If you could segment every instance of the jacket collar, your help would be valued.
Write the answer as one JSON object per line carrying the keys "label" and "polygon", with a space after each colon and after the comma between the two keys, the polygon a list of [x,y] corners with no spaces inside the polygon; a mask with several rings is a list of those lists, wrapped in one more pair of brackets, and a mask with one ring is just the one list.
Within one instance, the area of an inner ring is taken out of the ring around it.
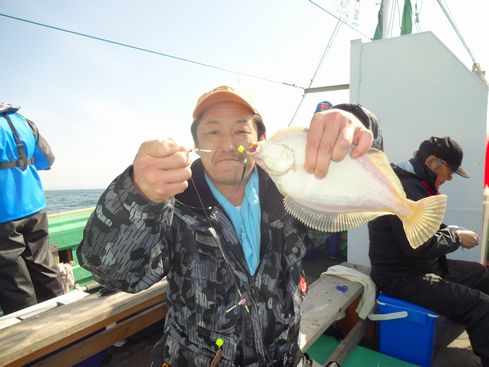
{"label": "jacket collar", "polygon": [[431,187],[433,192],[436,193],[437,191],[435,184],[437,177],[435,173],[427,166],[423,163],[421,163],[412,158],[410,161],[413,166],[415,173],[425,182]]}
{"label": "jacket collar", "polygon": [[[215,206],[219,205],[212,193],[205,179],[205,170],[203,165],[201,159],[197,159],[191,164],[192,176],[188,183],[188,188],[182,193],[175,196],[175,198],[185,206],[191,207],[194,211],[206,211],[209,213]],[[260,204],[262,208],[267,207],[270,209],[276,205],[277,201],[281,207],[281,195],[266,172],[259,167],[257,167],[259,176],[260,198]]]}
{"label": "jacket collar", "polygon": [[429,190],[433,193],[438,193],[435,184],[437,176],[430,168],[423,163],[416,161],[413,157],[408,161],[412,166],[414,172],[407,171],[401,167],[394,165],[394,170],[398,176],[411,176],[415,177],[422,182],[428,186]]}

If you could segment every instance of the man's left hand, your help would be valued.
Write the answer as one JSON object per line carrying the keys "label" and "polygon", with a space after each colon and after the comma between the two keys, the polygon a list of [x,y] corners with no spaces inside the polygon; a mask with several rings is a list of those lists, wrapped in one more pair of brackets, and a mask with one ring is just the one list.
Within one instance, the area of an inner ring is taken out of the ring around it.
{"label": "man's left hand", "polygon": [[368,152],[372,145],[373,139],[373,134],[352,114],[348,112],[334,109],[316,113],[313,117],[309,129],[307,139],[305,168],[307,172],[312,173],[318,178],[325,178],[331,161],[341,161],[349,152],[352,145],[356,145],[351,154],[352,158],[356,158]]}
{"label": "man's left hand", "polygon": [[479,239],[478,235],[474,232],[469,230],[458,230],[456,231],[460,239],[460,240],[462,247],[469,249],[474,247],[478,245],[479,243]]}

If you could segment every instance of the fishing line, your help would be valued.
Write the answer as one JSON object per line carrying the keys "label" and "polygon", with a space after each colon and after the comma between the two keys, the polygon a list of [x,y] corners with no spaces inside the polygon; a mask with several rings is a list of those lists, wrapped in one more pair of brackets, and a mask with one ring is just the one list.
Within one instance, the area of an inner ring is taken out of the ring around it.
{"label": "fishing line", "polygon": [[[207,217],[207,213],[199,192],[191,176],[190,180],[198,197],[201,207],[192,206],[183,202],[175,197],[175,201],[181,205],[190,209],[199,210],[203,209]],[[231,195],[232,198],[238,191],[244,182],[244,177],[246,172],[248,159],[246,156],[243,162],[243,170],[241,176],[240,182],[236,189]],[[190,152],[194,152],[198,154],[197,152],[204,153],[210,153],[214,152],[225,149],[213,149],[197,148],[193,148],[186,151]],[[241,145],[237,147],[230,150],[231,151],[235,150],[241,153],[247,153],[251,150],[248,150]],[[230,200],[226,198],[225,203],[229,203],[233,205]],[[218,204],[221,208],[222,208],[222,204]],[[207,219],[210,225],[209,217]],[[206,209],[211,209],[211,206]]]}
{"label": "fishing line", "polygon": [[[221,151],[236,151],[242,154],[248,154],[251,150],[246,148],[242,145],[228,149],[214,149],[200,148],[196,147],[187,150],[188,153],[193,152],[199,155],[202,153],[209,153]],[[245,155],[245,157],[243,160],[243,170],[241,175],[240,182],[235,191],[231,195],[232,198],[237,193],[244,181],[244,177],[247,169],[248,157]],[[192,183],[201,203],[201,207],[195,207],[184,203],[176,198],[174,199],[178,202],[183,206],[192,209],[205,209],[205,208],[198,192],[195,184],[191,178]],[[229,199],[226,199],[225,203],[230,203],[234,206]]]}
{"label": "fishing line", "polygon": [[[218,246],[220,252],[224,259],[224,263],[228,270],[233,276],[231,278],[235,286],[240,297],[235,306],[244,306],[247,314],[253,321],[253,318],[248,308],[247,302],[251,299],[252,306],[258,311],[258,307],[256,301],[251,293],[247,295],[248,297],[246,298],[242,296],[241,288],[240,288],[236,279],[237,277],[242,282],[248,282],[249,284],[250,279],[244,279],[230,266],[230,262],[227,256],[222,247],[222,243],[221,242],[206,210],[202,199],[199,193],[196,185],[192,177],[190,179],[202,208],[197,209],[204,209],[204,213],[207,221],[210,227],[209,231],[215,240]],[[268,362],[272,362],[272,359],[269,354],[267,350],[263,347],[263,355]],[[242,303],[242,299],[244,299],[245,303]],[[231,310],[230,308],[226,313]],[[233,309],[238,307],[232,307]],[[240,181],[240,186],[242,183]],[[182,202],[178,200],[180,203]]]}
{"label": "fishing line", "polygon": [[[250,279],[246,274],[247,278],[242,278],[238,272],[230,266],[230,261],[223,248],[220,240],[217,234],[217,232],[205,208],[203,200],[193,179],[191,176],[190,180],[195,191],[199,202],[202,208],[192,208],[195,209],[203,209],[204,211],[205,217],[209,226],[209,231],[218,245],[219,250],[224,260],[224,264],[232,276],[231,276],[233,283],[237,290],[239,297],[235,305],[234,305],[225,312],[229,312],[238,307],[244,307],[246,313],[253,321],[253,318],[249,310],[248,305],[250,305],[257,310],[259,309],[255,299],[251,293],[247,294],[247,297],[243,297],[241,289],[237,281],[238,278],[243,283],[250,283]],[[233,147],[232,151],[234,150],[242,154],[248,154],[251,150],[240,145],[237,147]],[[247,157],[245,157],[243,171],[240,182],[235,192],[236,192],[244,182],[244,176],[246,171]],[[267,362],[272,362],[272,359],[264,346],[263,346],[261,355],[265,358]],[[219,151],[216,149],[194,148],[194,151],[199,151],[202,153],[209,153]],[[192,207],[181,202],[180,200],[176,199],[178,202],[187,207]],[[231,202],[228,199],[227,202]],[[256,343],[254,347],[256,348]]]}
{"label": "fishing line", "polygon": [[[229,261],[223,250],[221,246],[221,243],[217,236],[217,232],[214,227],[206,210],[202,199],[199,193],[196,185],[192,177],[190,180],[194,188],[201,206],[202,207],[197,209],[204,209],[204,213],[209,226],[210,226],[209,231],[210,229],[211,234],[216,241],[225,261],[226,266],[227,266],[229,271],[236,276],[236,277],[241,279],[239,275],[232,269],[231,268],[229,264]],[[239,294],[241,294],[240,289],[237,282],[236,281],[235,277],[232,277],[233,281],[233,282],[238,290]]]}

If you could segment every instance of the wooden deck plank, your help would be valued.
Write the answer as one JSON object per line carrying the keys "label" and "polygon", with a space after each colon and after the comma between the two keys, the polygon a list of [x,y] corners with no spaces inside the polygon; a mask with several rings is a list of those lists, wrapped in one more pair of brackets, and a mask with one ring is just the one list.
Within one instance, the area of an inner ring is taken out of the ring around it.
{"label": "wooden deck plank", "polygon": [[369,321],[368,319],[364,320],[360,320],[340,343],[338,346],[322,365],[323,366],[330,366],[333,362],[340,366],[345,362],[351,352],[358,344],[362,339],[367,329]]}
{"label": "wooden deck plank", "polygon": [[[321,275],[321,277],[311,284],[307,295],[302,306],[302,316],[299,339],[299,346],[302,351],[306,351],[319,337],[344,311],[363,291],[363,286],[359,283],[353,282],[346,279],[331,275]],[[337,287],[346,286],[346,291],[340,291]]]}
{"label": "wooden deck plank", "polygon": [[[77,350],[73,357],[76,361],[87,358],[115,342],[118,338],[123,339],[139,328],[135,322],[124,322],[123,320],[131,316],[139,315],[146,324],[162,317],[161,312],[167,310],[165,305],[167,282],[164,280],[145,291],[134,294],[120,292],[106,296],[94,294],[72,304],[61,306],[0,330],[0,366],[21,366],[62,348],[95,332],[100,332],[83,341],[77,342],[70,350]],[[308,294],[303,302],[299,345],[305,352],[317,339],[362,292],[362,285],[336,276],[323,275],[310,285]],[[99,331],[117,322],[116,327],[101,332]],[[347,286],[346,290],[337,289],[337,286]],[[102,344],[97,347],[97,338]],[[49,319],[49,326],[45,323]]]}
{"label": "wooden deck plank", "polygon": [[[77,302],[52,309],[46,312],[0,330],[0,366],[19,366],[35,360],[42,356],[59,349],[81,338],[91,334],[107,326],[152,306],[165,301],[167,284],[165,279],[146,290],[135,294],[120,292],[106,296],[95,294],[89,296]],[[46,320],[50,320],[47,326]]]}
{"label": "wooden deck plank", "polygon": [[63,366],[61,365],[71,366],[81,362],[94,355],[108,348],[118,341],[122,340],[151,325],[164,319],[167,311],[168,307],[165,303],[159,303],[140,313],[130,318],[125,320],[106,330],[94,335],[59,352],[33,365],[33,367],[40,367]]}

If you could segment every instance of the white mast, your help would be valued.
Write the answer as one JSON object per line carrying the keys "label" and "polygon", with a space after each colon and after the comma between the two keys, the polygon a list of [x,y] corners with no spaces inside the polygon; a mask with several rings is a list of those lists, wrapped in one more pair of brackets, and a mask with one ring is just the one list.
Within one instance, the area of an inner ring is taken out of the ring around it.
{"label": "white mast", "polygon": [[382,39],[390,38],[392,36],[393,14],[393,4],[391,0],[383,0],[381,4],[382,14]]}

